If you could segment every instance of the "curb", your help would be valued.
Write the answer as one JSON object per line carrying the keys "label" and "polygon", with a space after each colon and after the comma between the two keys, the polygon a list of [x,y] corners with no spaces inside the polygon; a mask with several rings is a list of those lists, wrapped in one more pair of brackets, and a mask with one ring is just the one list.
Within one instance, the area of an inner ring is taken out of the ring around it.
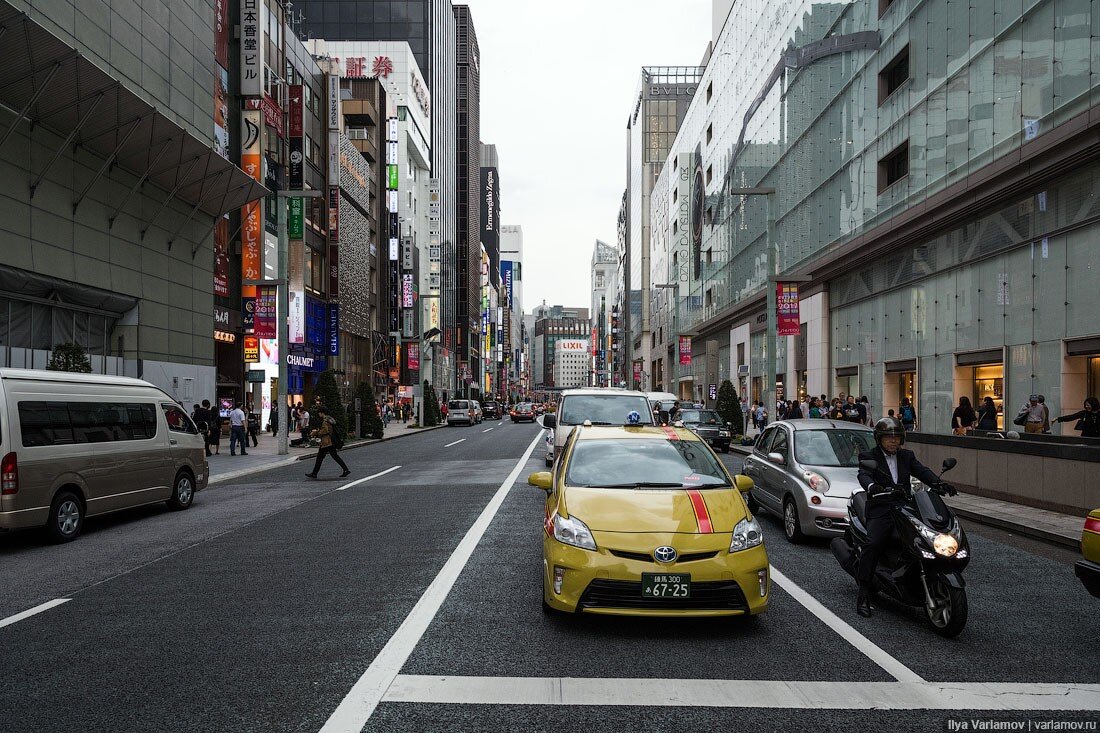
{"label": "curb", "polygon": [[[288,466],[304,460],[310,460],[316,458],[318,451],[314,450],[310,452],[283,459],[269,465],[261,466],[229,472],[211,478],[207,481],[207,486],[220,483],[250,475]],[[419,434],[444,427],[446,425],[438,425],[430,427],[421,428],[377,439],[369,439],[346,443],[341,452],[369,445]]]}

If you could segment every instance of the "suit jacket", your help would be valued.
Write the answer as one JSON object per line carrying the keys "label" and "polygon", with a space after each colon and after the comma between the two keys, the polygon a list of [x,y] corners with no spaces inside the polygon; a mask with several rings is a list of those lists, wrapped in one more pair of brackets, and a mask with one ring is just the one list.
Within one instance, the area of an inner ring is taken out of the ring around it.
{"label": "suit jacket", "polygon": [[886,457],[880,446],[859,455],[859,461],[872,460],[878,462],[878,468],[872,472],[860,467],[858,474],[858,482],[872,497],[871,484],[888,489],[899,488],[908,491],[911,475],[930,486],[940,482],[938,475],[919,462],[912,451],[900,447],[897,453],[897,461],[898,481],[894,482],[886,461]]}

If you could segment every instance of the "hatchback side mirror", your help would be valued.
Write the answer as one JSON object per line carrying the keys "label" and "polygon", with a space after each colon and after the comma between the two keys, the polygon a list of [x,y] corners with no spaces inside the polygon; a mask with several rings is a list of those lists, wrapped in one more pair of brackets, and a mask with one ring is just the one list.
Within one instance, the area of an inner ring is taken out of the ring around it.
{"label": "hatchback side mirror", "polygon": [[767,457],[769,461],[777,465],[786,465],[786,460],[783,454],[777,452],[769,453]]}
{"label": "hatchback side mirror", "polygon": [[545,413],[543,416],[543,427],[546,428],[551,428],[551,429],[556,427],[556,415],[552,413]]}

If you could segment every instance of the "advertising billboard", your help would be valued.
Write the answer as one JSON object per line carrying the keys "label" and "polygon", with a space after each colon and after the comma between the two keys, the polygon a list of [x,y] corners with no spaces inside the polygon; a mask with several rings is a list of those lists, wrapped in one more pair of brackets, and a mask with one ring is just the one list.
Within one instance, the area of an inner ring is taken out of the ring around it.
{"label": "advertising billboard", "polygon": [[692,342],[690,336],[679,336],[679,364],[683,366],[689,366],[692,362]]}
{"label": "advertising billboard", "polygon": [[263,69],[264,59],[263,46],[264,30],[262,25],[263,15],[263,6],[261,0],[240,0],[240,95],[246,97],[253,96],[258,97],[263,94]]}
{"label": "advertising billboard", "polygon": [[798,285],[794,283],[777,282],[777,336],[796,336],[800,334],[799,293]]}

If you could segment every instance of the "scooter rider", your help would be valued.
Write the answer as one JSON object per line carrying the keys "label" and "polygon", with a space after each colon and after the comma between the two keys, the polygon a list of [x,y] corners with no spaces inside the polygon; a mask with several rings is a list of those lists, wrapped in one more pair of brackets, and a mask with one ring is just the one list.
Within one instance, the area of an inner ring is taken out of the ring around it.
{"label": "scooter rider", "polygon": [[907,501],[911,475],[930,486],[938,486],[949,495],[955,495],[958,491],[941,481],[938,475],[919,462],[912,451],[900,447],[905,441],[905,431],[901,421],[894,417],[882,417],[874,426],[875,449],[861,453],[858,460],[877,462],[877,468],[872,472],[861,466],[858,473],[858,481],[867,493],[866,515],[869,543],[862,548],[856,575],[859,586],[857,614],[869,618],[872,614],[871,600],[873,578],[879,557],[892,541],[894,527],[893,510]]}

